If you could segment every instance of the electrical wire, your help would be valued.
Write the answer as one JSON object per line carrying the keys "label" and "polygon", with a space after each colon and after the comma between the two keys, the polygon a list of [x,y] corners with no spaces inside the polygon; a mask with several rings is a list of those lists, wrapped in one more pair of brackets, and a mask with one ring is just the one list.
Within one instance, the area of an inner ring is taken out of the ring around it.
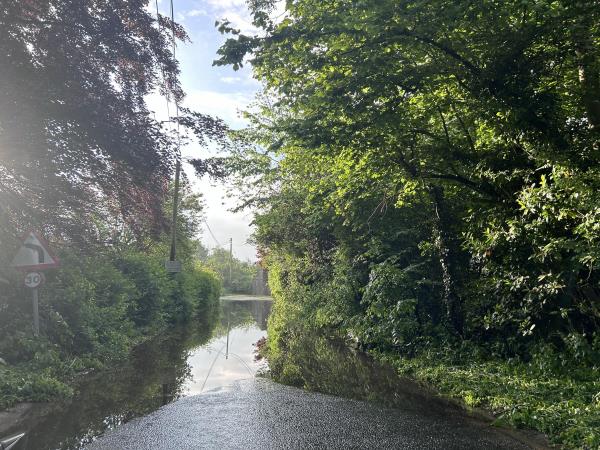
{"label": "electrical wire", "polygon": [[[170,0],[171,23],[172,27],[171,31],[173,60],[177,59],[176,58],[176,36],[175,32],[174,9],[174,4],[173,0]],[[181,158],[180,153],[180,134],[179,111],[179,103],[178,99],[174,96],[174,101],[176,109],[176,124],[178,144],[178,160],[182,159]]]}
{"label": "electrical wire", "polygon": [[[168,119],[168,123],[171,123],[170,104],[170,96],[166,78],[164,67],[165,66],[161,65],[162,82],[166,100],[167,113]],[[155,0],[156,14],[157,24],[160,32],[162,35],[162,26],[160,20],[160,15],[159,11],[158,0]]]}
{"label": "electrical wire", "polygon": [[223,247],[219,241],[218,241],[206,220],[204,220],[204,222],[211,236],[216,243],[219,248],[223,248]]}

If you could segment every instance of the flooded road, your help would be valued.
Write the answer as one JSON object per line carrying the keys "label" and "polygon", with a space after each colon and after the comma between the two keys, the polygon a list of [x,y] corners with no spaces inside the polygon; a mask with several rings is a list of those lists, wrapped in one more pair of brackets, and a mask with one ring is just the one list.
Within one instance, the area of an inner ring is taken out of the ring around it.
{"label": "flooded road", "polygon": [[27,406],[8,434],[26,432],[25,444],[15,449],[174,449],[281,449],[329,448],[522,449],[533,447],[522,436],[492,427],[489,423],[469,416],[461,408],[437,397],[410,380],[399,377],[392,369],[334,339],[291,332],[283,344],[287,350],[270,360],[270,373],[279,383],[255,376],[267,367],[255,360],[255,343],[266,335],[266,326],[271,307],[270,299],[222,298],[219,314],[205,322],[174,330],[167,336],[156,338],[136,348],[126,364],[83,378],[75,397],[65,403]]}
{"label": "flooded road", "polygon": [[178,399],[229,385],[235,381],[252,378],[263,365],[254,361],[254,343],[266,335],[266,323],[271,307],[271,300],[233,297],[221,300],[221,310],[205,321],[178,328],[145,343],[134,349],[129,360],[113,368],[83,377],[77,387],[77,395],[68,401],[49,404],[21,404],[9,414],[0,413],[0,437],[25,432],[26,436],[14,450],[75,449],[82,448],[107,431],[140,416],[146,415],[166,404]]}
{"label": "flooded road", "polygon": [[243,299],[235,299],[230,297],[221,299],[222,308],[220,328],[214,337],[207,343],[189,352],[186,362],[189,367],[189,376],[182,380],[180,397],[199,394],[205,391],[227,386],[236,381],[251,378],[260,370],[266,368],[266,362],[255,362],[255,343],[266,336],[267,319],[271,308],[271,300],[254,300],[250,297]]}

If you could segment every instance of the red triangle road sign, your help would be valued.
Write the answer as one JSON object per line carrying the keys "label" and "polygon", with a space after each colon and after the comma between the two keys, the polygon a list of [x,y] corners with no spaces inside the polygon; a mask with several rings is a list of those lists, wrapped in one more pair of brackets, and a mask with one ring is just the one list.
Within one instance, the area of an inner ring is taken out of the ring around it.
{"label": "red triangle road sign", "polygon": [[41,270],[54,268],[60,265],[59,259],[53,254],[45,240],[37,233],[32,231],[27,234],[23,240],[22,245],[13,259],[11,266],[18,269],[29,270]]}

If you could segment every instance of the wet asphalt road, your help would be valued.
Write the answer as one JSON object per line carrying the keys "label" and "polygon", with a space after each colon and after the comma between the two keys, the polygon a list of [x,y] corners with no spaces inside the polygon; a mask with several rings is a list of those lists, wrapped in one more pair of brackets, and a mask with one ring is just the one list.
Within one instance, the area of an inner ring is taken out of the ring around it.
{"label": "wet asphalt road", "polygon": [[460,412],[441,414],[437,411],[417,413],[413,410],[387,409],[373,404],[309,392],[260,379],[237,382],[230,387],[179,400],[164,407],[145,417],[136,419],[107,433],[87,448],[92,450],[107,449],[301,449],[328,448],[395,449],[522,449],[531,448],[502,431],[464,415]]}

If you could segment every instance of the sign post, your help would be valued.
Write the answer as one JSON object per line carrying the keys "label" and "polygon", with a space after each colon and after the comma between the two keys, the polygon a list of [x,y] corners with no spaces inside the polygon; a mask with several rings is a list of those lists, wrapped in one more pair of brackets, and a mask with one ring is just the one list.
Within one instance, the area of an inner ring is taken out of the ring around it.
{"label": "sign post", "polygon": [[13,259],[11,266],[17,269],[26,271],[27,273],[24,279],[24,285],[32,291],[33,327],[35,336],[39,336],[39,294],[38,289],[43,283],[45,279],[43,273],[38,271],[59,267],[60,263],[57,257],[51,252],[47,243],[40,235],[34,232],[29,232],[23,240],[23,244]]}
{"label": "sign post", "polygon": [[39,336],[39,295],[38,290],[39,289],[36,288],[32,289],[33,311],[33,324],[34,334],[35,336]]}
{"label": "sign post", "polygon": [[36,272],[31,272],[26,275],[24,281],[25,286],[31,289],[32,292],[33,318],[34,335],[37,336],[39,335],[39,296],[38,287],[44,282],[44,277],[42,273]]}

